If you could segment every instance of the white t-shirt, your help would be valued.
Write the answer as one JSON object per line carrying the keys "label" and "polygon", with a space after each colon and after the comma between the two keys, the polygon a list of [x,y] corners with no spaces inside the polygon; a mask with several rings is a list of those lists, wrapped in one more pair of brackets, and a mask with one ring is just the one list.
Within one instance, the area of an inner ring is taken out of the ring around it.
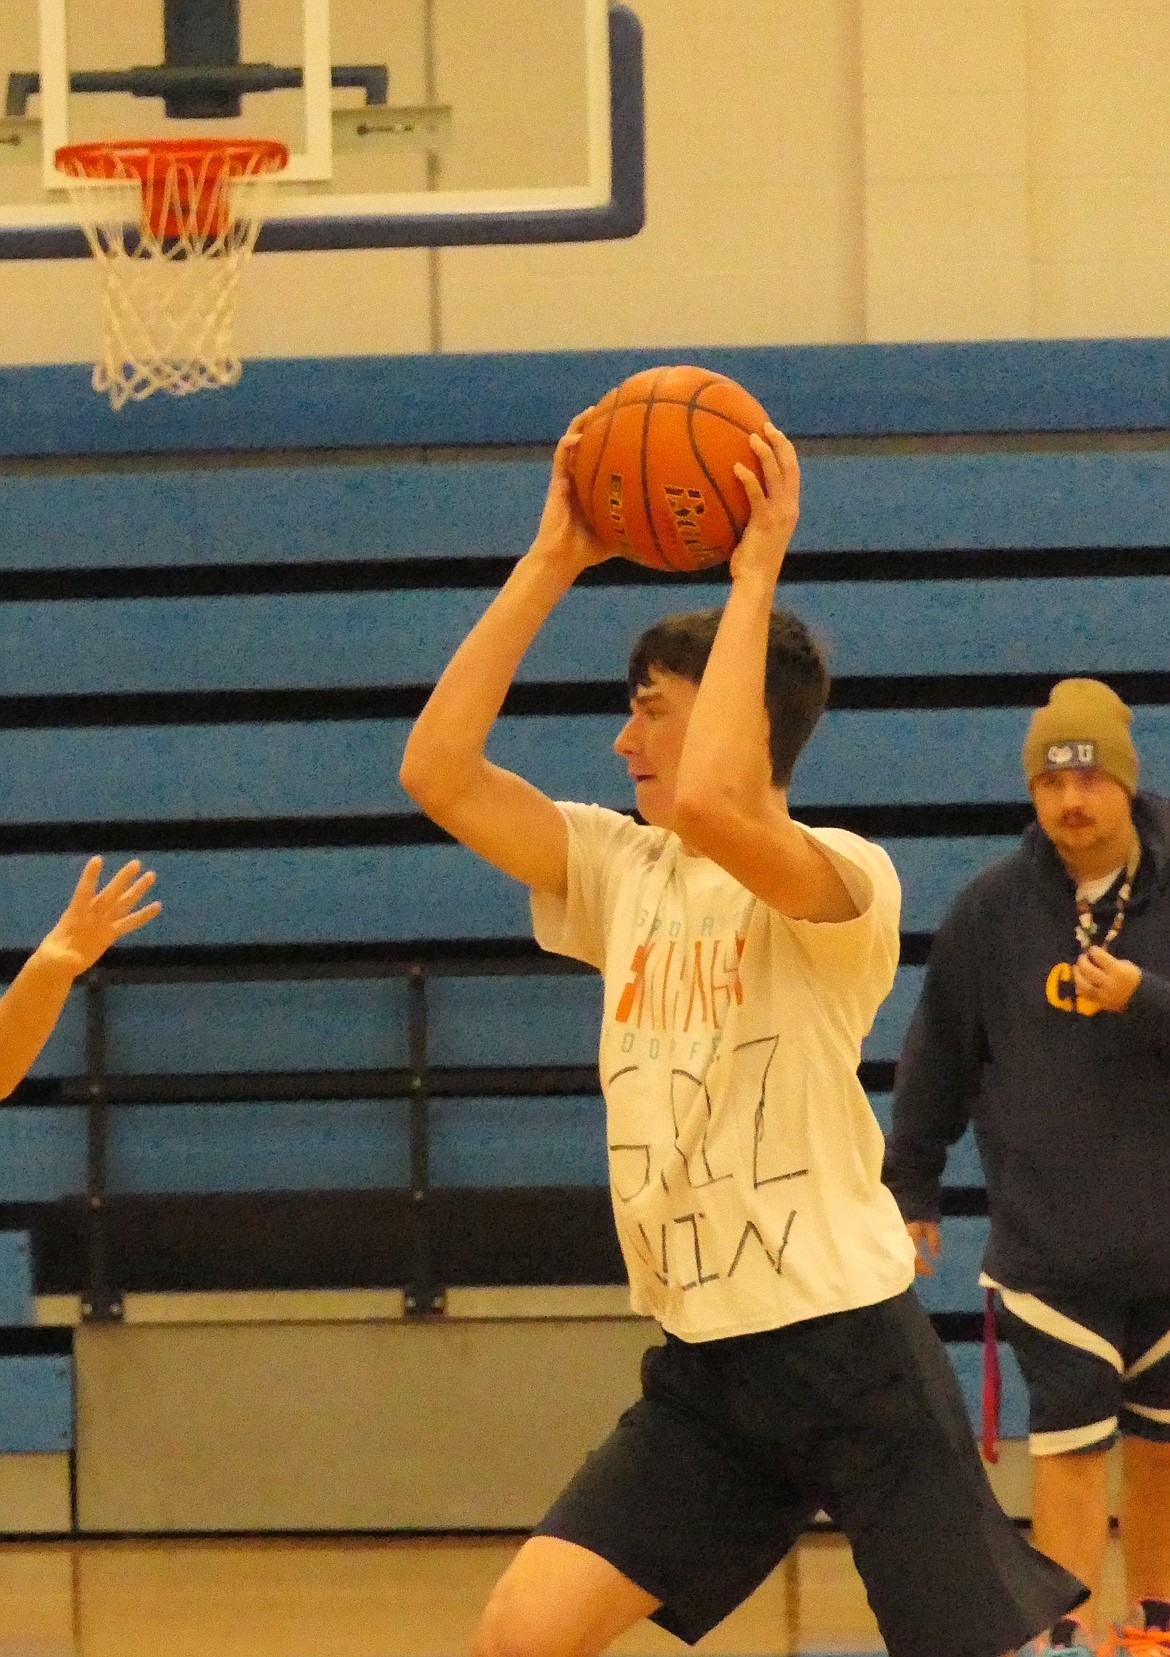
{"label": "white t-shirt", "polygon": [[914,1282],[914,1250],[892,1194],[880,1183],[884,1138],[856,1074],[862,1041],[892,984],[897,963],[900,886],[884,850],[842,829],[804,829],[827,852],[861,913],[840,924],[793,920],[768,907],[713,861],[686,855],[678,837],[598,806],[561,804],[569,832],[568,896],[532,892],[533,931],[541,946],[600,968],[605,986],[599,1065],[606,1102],[611,1194],[634,1307],[686,1341],[702,1341],[759,1331],[889,1298]]}

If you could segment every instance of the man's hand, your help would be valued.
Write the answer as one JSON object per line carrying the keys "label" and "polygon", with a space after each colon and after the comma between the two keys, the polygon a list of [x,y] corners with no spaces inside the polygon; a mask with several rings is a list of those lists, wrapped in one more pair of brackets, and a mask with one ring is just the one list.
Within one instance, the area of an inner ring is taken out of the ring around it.
{"label": "man's hand", "polygon": [[1097,1003],[1100,1008],[1117,1013],[1124,1010],[1141,980],[1141,970],[1131,961],[1116,958],[1099,945],[1093,945],[1074,962],[1073,977],[1077,996]]}
{"label": "man's hand", "polygon": [[730,571],[733,581],[756,569],[774,582],[778,577],[799,517],[800,469],[795,449],[787,438],[770,422],[764,427],[764,438],[753,432],[749,441],[760,462],[763,478],[762,484],[750,467],[738,462],[734,469],[745,489],[751,506],[750,521],[730,560]]}
{"label": "man's hand", "polygon": [[941,1235],[939,1223],[930,1221],[909,1221],[906,1228],[916,1248],[915,1267],[916,1275],[930,1276],[934,1274],[935,1266],[933,1262],[937,1261],[941,1254]]}
{"label": "man's hand", "polygon": [[102,870],[102,857],[96,856],[88,861],[66,910],[35,952],[41,959],[62,966],[72,979],[89,969],[114,942],[149,922],[162,911],[158,901],[137,907],[157,878],[134,859],[123,866],[99,892],[98,888]]}
{"label": "man's hand", "polygon": [[582,430],[592,411],[590,407],[576,416],[559,442],[555,451],[550,482],[541,518],[531,550],[536,555],[547,558],[564,567],[570,582],[585,569],[616,555],[603,545],[586,522],[577,499],[572,476],[573,453],[579,443]]}

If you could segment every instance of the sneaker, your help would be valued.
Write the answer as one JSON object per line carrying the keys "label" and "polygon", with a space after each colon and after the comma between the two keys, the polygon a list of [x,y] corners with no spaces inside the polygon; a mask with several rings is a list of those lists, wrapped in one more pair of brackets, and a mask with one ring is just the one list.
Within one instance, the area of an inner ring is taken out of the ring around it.
{"label": "sneaker", "polygon": [[1117,1625],[1100,1650],[1100,1657],[1170,1657],[1170,1602],[1148,1599],[1141,1601],[1143,1622],[1141,1626],[1131,1625]]}
{"label": "sneaker", "polygon": [[[1026,1649],[1030,1657],[1096,1657],[1096,1647],[1088,1631],[1080,1621],[1072,1616],[1059,1620],[1046,1635],[1036,1641]],[[1155,1657],[1152,1653],[1142,1652],[1139,1657]],[[1169,1651],[1164,1657],[1170,1657]]]}

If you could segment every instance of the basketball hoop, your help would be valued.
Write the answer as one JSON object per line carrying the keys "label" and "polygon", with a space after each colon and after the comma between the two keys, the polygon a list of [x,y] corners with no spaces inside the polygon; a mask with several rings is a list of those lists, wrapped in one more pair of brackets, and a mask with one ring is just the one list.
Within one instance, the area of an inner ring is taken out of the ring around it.
{"label": "basketball hoop", "polygon": [[239,277],[254,247],[268,198],[267,178],[287,165],[288,149],[279,141],[232,138],[88,143],[58,148],[54,163],[69,179],[70,195],[91,248],[106,270],[103,348],[93,374],[93,389],[108,395],[114,410],[162,390],[176,396],[237,383],[242,367],[232,341]]}

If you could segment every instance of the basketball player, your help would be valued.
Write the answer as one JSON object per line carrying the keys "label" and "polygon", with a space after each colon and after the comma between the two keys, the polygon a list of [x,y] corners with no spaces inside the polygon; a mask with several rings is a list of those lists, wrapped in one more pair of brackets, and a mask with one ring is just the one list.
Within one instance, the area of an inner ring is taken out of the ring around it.
{"label": "basketball player", "polygon": [[0,1000],[0,1098],[9,1096],[27,1073],[53,1031],[76,978],[90,968],[116,940],[145,925],[162,911],[158,901],[137,907],[155,882],[155,875],[135,860],[126,864],[99,890],[103,859],[95,857],[88,861],[65,911],[31,955]]}
{"label": "basketball player", "polygon": [[786,792],[793,765],[827,700],[825,663],[800,620],[773,607],[774,590],[798,515],[799,471],[793,446],[773,426],[751,440],[765,481],[740,466],[751,522],[733,555],[726,609],[667,619],[635,646],[629,677],[631,713],[614,746],[627,763],[643,823],[595,805],[560,804],[486,760],[483,747],[526,649],[577,575],[606,556],[575,508],[569,462],[584,415],[559,443],[537,537],[447,668],[412,732],[402,766],[402,784],[431,817],[477,853],[531,887],[535,934],[544,947],[588,961],[605,974],[601,1069],[606,1098],[612,1198],[635,1310],[656,1317],[666,1335],[643,1359],[643,1395],[570,1483],[494,1589],[475,1640],[475,1657],[591,1657],[643,1616],[694,1643],[753,1591],[823,1507],[846,1533],[892,1657],[994,1657],[1013,1650],[1081,1601],[1083,1586],[1026,1545],[1000,1510],[983,1475],[950,1366],[912,1291],[914,1249],[880,1175],[882,1137],[856,1077],[860,1043],[895,975],[900,889],[884,851],[840,829],[807,830],[789,817]]}
{"label": "basketball player", "polygon": [[897,1071],[893,1130],[884,1174],[924,1255],[938,1253],[939,1182],[947,1148],[973,1120],[985,1172],[991,1225],[983,1282],[999,1291],[1002,1323],[1029,1387],[1035,1543],[1091,1585],[1093,1600],[1051,1632],[1051,1646],[1093,1649],[1101,1631],[1093,1617],[1109,1530],[1108,1451],[1119,1433],[1123,1440],[1121,1520],[1129,1596],[1140,1617],[1119,1636],[1131,1651],[1170,1657],[1170,1267],[1166,1194],[1170,1176],[1170,805],[1137,789],[1139,768],[1125,703],[1099,680],[1071,679],[1058,683],[1029,726],[1022,759],[1037,818],[1014,853],[978,876],[957,898],[934,943],[921,1000]]}

